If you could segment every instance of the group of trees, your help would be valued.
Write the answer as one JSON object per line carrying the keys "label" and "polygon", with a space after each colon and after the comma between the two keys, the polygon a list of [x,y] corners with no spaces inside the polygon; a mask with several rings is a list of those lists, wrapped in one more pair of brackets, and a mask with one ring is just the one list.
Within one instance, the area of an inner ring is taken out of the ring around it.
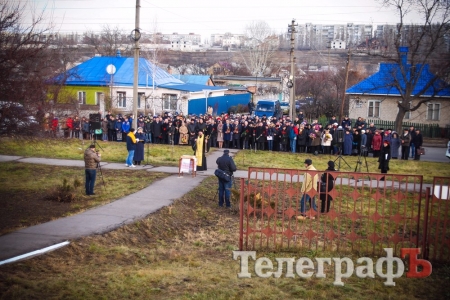
{"label": "group of trees", "polygon": [[[68,67],[82,55],[76,48],[49,39],[42,41],[39,36],[52,32],[53,28],[45,18],[45,11],[35,13],[30,24],[26,25],[21,21],[27,4],[22,2],[16,3],[6,0],[0,0],[0,83],[1,101],[17,102],[36,111],[49,111],[48,88],[55,83],[49,80],[57,75],[66,72]],[[427,83],[426,88],[433,87],[436,95],[440,88],[448,87],[450,66],[449,49],[450,32],[449,15],[449,2],[437,0],[377,0],[382,4],[398,11],[399,20],[395,34],[389,41],[384,42],[383,51],[374,52],[370,48],[366,50],[369,55],[378,56],[381,60],[395,62],[401,66],[402,54],[397,50],[402,46],[409,46],[408,67],[399,67],[397,71],[401,78],[393,77],[392,86],[397,88],[401,96],[398,106],[397,125],[401,123],[406,112],[416,110],[425,103],[434,99],[434,95],[426,97],[422,97],[426,89],[414,94],[412,92],[425,65],[429,64],[435,76]],[[248,47],[242,48],[232,64],[235,73],[259,76],[269,76],[287,71],[287,61],[280,62],[280,58],[274,55],[279,46],[277,37],[265,21],[250,23],[245,30]],[[341,101],[345,75],[340,67],[337,72],[296,73],[296,98],[309,97],[315,102],[305,107],[306,113],[331,115],[337,114]],[[132,44],[127,34],[119,28],[105,25],[100,35],[89,31],[84,34],[82,42],[90,46],[94,54],[114,56],[120,47],[124,56],[131,56]],[[350,70],[348,87],[357,82],[367,74]],[[204,62],[202,67],[194,64],[188,67],[191,73],[205,73],[208,64]],[[406,17],[413,12],[419,12],[421,17],[415,24],[406,24]],[[148,58],[153,61],[164,61],[160,55],[155,59],[156,51],[152,51]],[[188,70],[184,67],[180,67],[182,73]],[[297,61],[301,61],[302,57],[297,57]]]}

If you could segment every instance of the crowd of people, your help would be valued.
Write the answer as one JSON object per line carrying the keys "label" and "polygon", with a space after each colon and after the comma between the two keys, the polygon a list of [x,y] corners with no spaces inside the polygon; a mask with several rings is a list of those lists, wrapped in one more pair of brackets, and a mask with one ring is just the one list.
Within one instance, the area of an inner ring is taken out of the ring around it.
{"label": "crowd of people", "polygon": [[[367,124],[362,118],[358,118],[354,125],[347,115],[340,123],[334,116],[324,124],[320,124],[317,120],[307,121],[301,111],[293,121],[287,115],[280,118],[256,117],[244,114],[229,115],[224,113],[219,116],[203,115],[197,115],[185,116],[181,114],[174,115],[167,113],[155,116],[139,115],[137,119],[137,128],[142,137],[141,141],[146,143],[194,146],[200,131],[204,136],[206,153],[213,147],[231,149],[246,149],[266,151],[275,151],[299,153],[346,155],[359,155],[379,157],[386,140],[390,150],[391,159],[420,159],[420,154],[417,150],[423,145],[423,139],[420,130],[413,127],[405,128],[403,132],[399,133],[390,129],[376,128],[373,123]],[[133,121],[132,116],[113,115],[109,111],[100,121],[101,133],[93,132],[90,128],[89,118],[82,118],[65,116],[61,126],[65,137],[69,137],[89,139],[93,136],[97,140],[125,142]]]}

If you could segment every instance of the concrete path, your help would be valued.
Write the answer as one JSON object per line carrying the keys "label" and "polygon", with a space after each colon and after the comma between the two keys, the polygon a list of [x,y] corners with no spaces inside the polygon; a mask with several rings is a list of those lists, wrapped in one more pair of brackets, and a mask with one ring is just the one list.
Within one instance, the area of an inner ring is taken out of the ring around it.
{"label": "concrete path", "polygon": [[[193,189],[198,185],[208,176],[212,175],[216,167],[216,159],[223,154],[223,151],[214,151],[207,156],[208,171],[202,172],[197,172],[197,177],[193,177],[188,173],[179,179],[177,167],[156,167],[148,166],[147,169],[156,172],[164,172],[177,174],[155,182],[142,190],[110,203],[78,214],[19,230],[12,233],[0,236],[0,261],[56,244],[64,241],[94,234],[101,234],[115,229],[125,224],[131,223],[143,218],[165,206],[170,205],[174,200],[179,198]],[[51,165],[84,167],[84,161],[33,158],[23,158],[15,156],[6,156],[0,155],[0,162],[11,161]],[[103,163],[101,168],[122,169],[128,168],[124,164],[112,163]]]}
{"label": "concrete path", "polygon": [[[224,153],[221,149],[210,153],[207,157],[208,171],[197,172],[197,178],[186,173],[182,178],[178,177],[178,167],[155,167],[151,166],[137,167],[152,172],[161,172],[175,174],[156,182],[146,188],[133,194],[103,206],[92,209],[79,214],[23,229],[0,237],[0,261],[62,242],[67,240],[95,234],[101,234],[115,229],[125,224],[131,223],[143,218],[148,215],[171,203],[196,187],[207,176],[213,175],[216,168],[216,159]],[[42,158],[26,158],[18,156],[10,156],[0,155],[0,162],[14,161],[28,163],[64,166],[84,167],[84,162],[80,160],[50,159]],[[102,162],[101,166],[105,169],[128,169],[123,163],[114,163]],[[248,172],[241,170],[234,173],[236,178],[248,178]],[[259,173],[253,175],[254,178],[269,178],[268,174]],[[438,154],[443,149],[436,148],[431,154],[435,152],[435,155],[429,155],[438,160]],[[238,150],[230,150],[232,156]],[[359,182],[358,185],[371,183],[367,182]],[[301,177],[296,179],[300,181]]]}

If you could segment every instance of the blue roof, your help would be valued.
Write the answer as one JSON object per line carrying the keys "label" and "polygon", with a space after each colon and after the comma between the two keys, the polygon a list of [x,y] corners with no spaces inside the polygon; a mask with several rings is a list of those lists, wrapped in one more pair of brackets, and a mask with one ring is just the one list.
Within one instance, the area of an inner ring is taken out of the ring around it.
{"label": "blue roof", "polygon": [[200,84],[204,85],[207,84],[210,78],[210,76],[208,75],[184,75],[174,74],[173,76],[178,79],[186,83]]}
{"label": "blue roof", "polygon": [[[405,80],[402,78],[400,64],[386,63],[381,63],[379,71],[346,90],[347,94],[385,95],[394,96],[399,96],[406,93],[404,92],[400,93],[400,90],[405,92],[406,88]],[[406,76],[411,79],[411,70],[416,70],[421,73],[414,76],[418,78],[417,83],[411,93],[411,97],[417,95],[433,80],[434,76],[429,70],[429,65],[415,65],[415,68],[411,68],[410,63],[405,65],[408,71]],[[450,87],[443,80],[438,79],[420,95],[425,96],[450,97]]]}
{"label": "blue roof", "polygon": [[204,90],[212,90],[210,91],[217,90],[227,90],[227,88],[226,87],[214,86],[210,86],[199,84],[192,84],[188,83],[184,84],[175,84],[169,83],[171,84],[163,84],[158,86],[160,87],[174,90],[178,90],[192,92],[196,92]]}
{"label": "blue roof", "polygon": [[[116,72],[113,77],[113,86],[133,86],[134,58],[120,57],[93,57],[68,71],[68,77],[64,84],[69,85],[105,86],[110,86],[111,76],[105,71],[108,65],[113,64],[116,68]],[[160,86],[164,84],[184,84],[181,80],[177,79],[170,74],[144,58],[139,58],[139,72],[138,76],[139,80],[138,84],[140,87],[153,86],[153,76],[155,81],[155,86]],[[63,78],[63,75],[59,75],[56,80]]]}

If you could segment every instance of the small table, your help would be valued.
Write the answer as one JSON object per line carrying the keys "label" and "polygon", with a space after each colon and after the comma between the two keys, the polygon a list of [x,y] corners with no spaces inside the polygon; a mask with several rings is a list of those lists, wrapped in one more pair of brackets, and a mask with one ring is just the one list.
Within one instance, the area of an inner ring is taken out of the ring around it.
{"label": "small table", "polygon": [[179,177],[183,176],[183,173],[187,173],[192,172],[192,177],[196,177],[196,172],[197,160],[196,156],[188,155],[182,155],[179,160]]}

